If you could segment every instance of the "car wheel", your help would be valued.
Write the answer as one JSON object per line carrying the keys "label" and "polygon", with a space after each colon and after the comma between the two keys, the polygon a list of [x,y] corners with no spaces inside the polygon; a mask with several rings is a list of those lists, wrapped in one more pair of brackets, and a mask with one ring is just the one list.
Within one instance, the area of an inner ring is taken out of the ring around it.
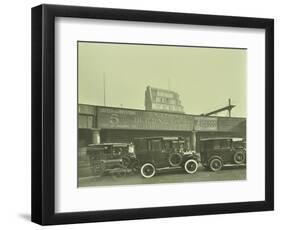
{"label": "car wheel", "polygon": [[223,165],[222,160],[219,159],[219,158],[215,158],[211,160],[209,166],[210,169],[215,172],[221,170],[221,169]]}
{"label": "car wheel", "polygon": [[190,159],[186,161],[184,165],[184,167],[185,171],[189,174],[192,174],[196,172],[198,168],[198,164],[196,160],[192,159]]}
{"label": "car wheel", "polygon": [[150,163],[148,163],[144,164],[141,168],[141,175],[145,178],[150,178],[154,176],[156,172],[154,165]]}
{"label": "car wheel", "polygon": [[245,162],[245,156],[244,152],[236,152],[234,155],[233,159],[236,164],[241,164]]}

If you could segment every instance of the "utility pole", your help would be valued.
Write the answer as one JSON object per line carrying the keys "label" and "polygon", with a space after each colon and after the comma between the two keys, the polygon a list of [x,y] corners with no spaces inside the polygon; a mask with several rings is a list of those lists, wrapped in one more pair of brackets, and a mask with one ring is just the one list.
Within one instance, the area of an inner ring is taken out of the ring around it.
{"label": "utility pole", "polygon": [[104,106],[106,106],[106,77],[104,72],[103,75],[103,84],[104,98]]}
{"label": "utility pole", "polygon": [[229,104],[228,102],[229,106],[228,108],[229,116],[230,118],[231,116],[231,109],[232,111],[231,103],[231,99],[229,98],[228,100]]}
{"label": "utility pole", "polygon": [[228,106],[223,107],[213,111],[203,114],[200,115],[203,116],[208,116],[219,113],[219,112],[228,111],[228,114],[230,118],[231,116],[231,110],[237,105],[232,105],[231,103],[231,99],[228,99]]}

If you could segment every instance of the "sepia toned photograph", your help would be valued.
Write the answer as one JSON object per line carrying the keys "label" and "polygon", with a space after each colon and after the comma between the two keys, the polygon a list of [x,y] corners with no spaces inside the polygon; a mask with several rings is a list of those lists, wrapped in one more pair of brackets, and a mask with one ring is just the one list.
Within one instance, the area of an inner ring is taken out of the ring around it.
{"label": "sepia toned photograph", "polygon": [[110,43],[90,41],[77,41],[77,47],[78,115],[77,177],[78,187],[175,183],[246,180],[246,134],[247,106],[246,102],[247,62],[247,48],[178,46],[174,45]]}
{"label": "sepia toned photograph", "polygon": [[274,20],[270,18],[244,17],[181,12],[172,12],[130,9],[53,5],[43,4],[32,8],[31,41],[32,111],[31,139],[32,171],[31,220],[37,224],[46,225],[177,217],[267,211],[274,211]]}

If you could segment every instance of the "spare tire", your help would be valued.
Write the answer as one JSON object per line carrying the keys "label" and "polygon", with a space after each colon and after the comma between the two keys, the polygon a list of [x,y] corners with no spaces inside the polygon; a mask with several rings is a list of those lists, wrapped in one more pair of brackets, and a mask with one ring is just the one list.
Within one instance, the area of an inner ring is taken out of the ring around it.
{"label": "spare tire", "polygon": [[172,153],[171,155],[170,153],[169,160],[169,164],[172,166],[179,166],[182,162],[183,158],[182,160],[182,155],[179,153]]}
{"label": "spare tire", "polygon": [[241,151],[237,152],[236,152],[233,157],[234,162],[237,164],[241,164],[245,162],[245,157],[246,159],[245,154],[245,153]]}

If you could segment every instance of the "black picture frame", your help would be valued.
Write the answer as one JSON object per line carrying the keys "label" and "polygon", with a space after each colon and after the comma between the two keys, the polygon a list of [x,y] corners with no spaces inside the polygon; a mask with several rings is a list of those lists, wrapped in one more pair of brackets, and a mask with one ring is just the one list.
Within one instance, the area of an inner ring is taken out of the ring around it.
{"label": "black picture frame", "polygon": [[[32,207],[31,211],[33,222],[43,225],[64,224],[90,222],[111,221],[150,218],[156,218],[213,214],[260,211],[274,210],[274,204],[274,19],[239,17],[194,14],[117,9],[73,6],[51,5],[41,5],[32,8]],[[160,23],[206,25],[248,28],[264,28],[266,36],[265,41],[265,90],[266,94],[265,117],[265,140],[265,201],[211,204],[148,208],[80,212],[64,213],[55,213],[55,45],[55,17],[62,17],[117,20]]]}

